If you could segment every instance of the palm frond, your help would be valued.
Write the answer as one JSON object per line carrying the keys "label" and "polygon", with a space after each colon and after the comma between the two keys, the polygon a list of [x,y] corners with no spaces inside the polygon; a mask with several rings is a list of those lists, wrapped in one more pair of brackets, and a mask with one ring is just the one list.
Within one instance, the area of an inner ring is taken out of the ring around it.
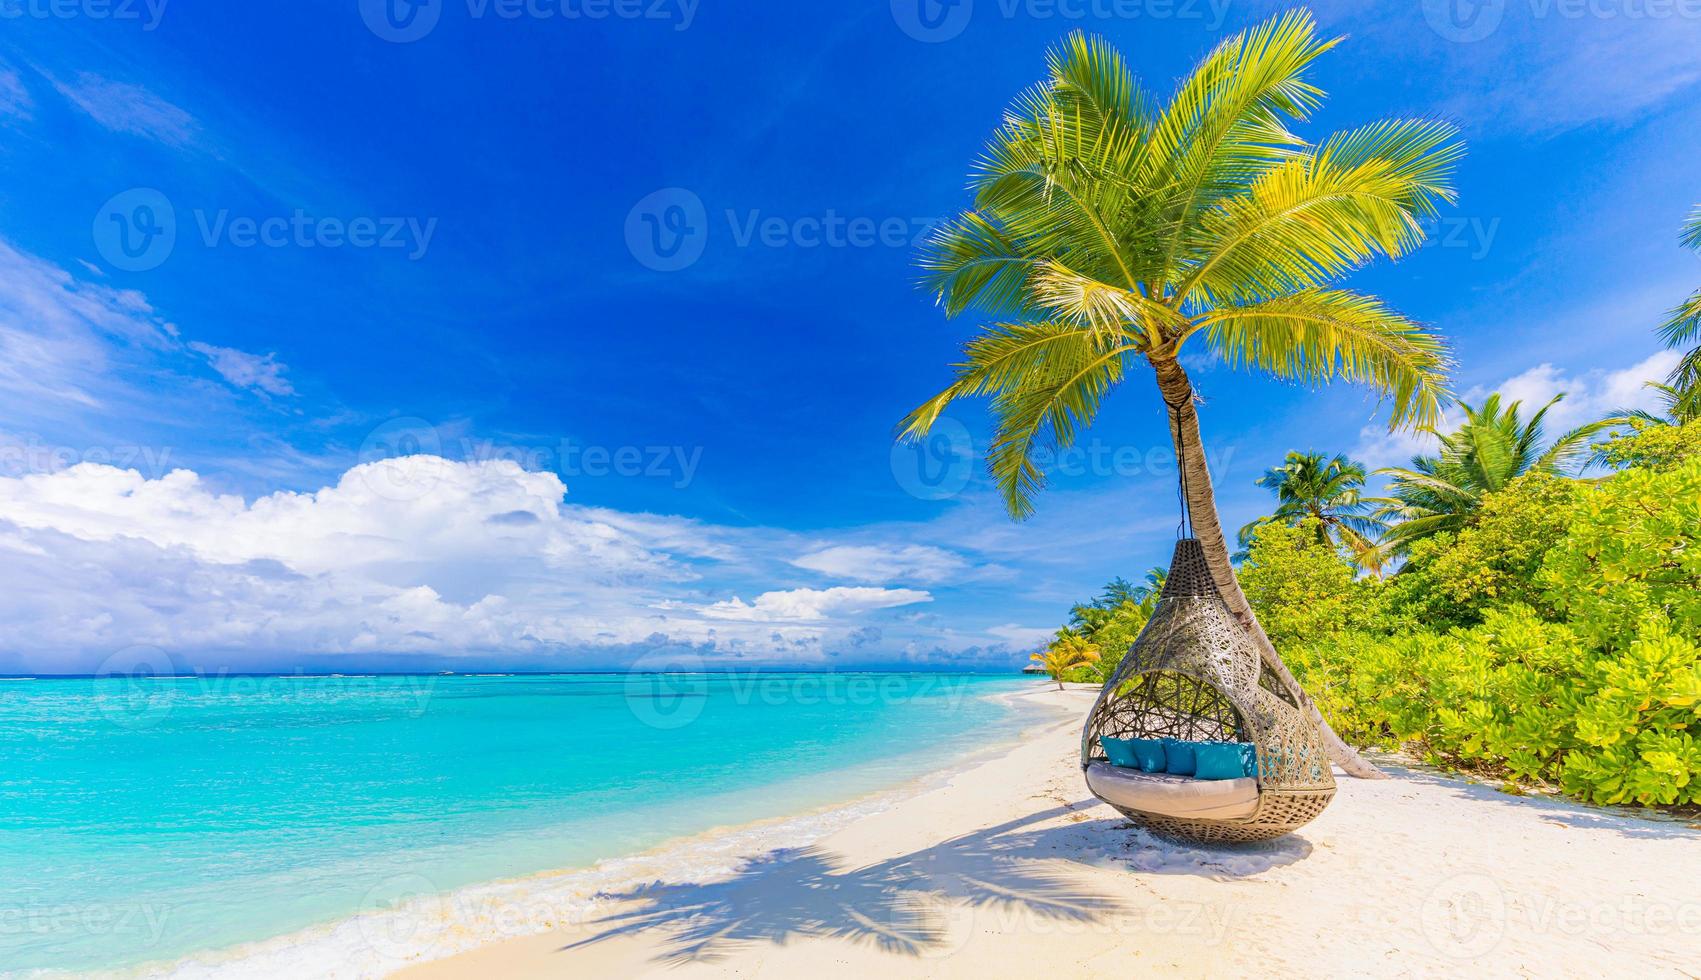
{"label": "palm frond", "polygon": [[918,263],[924,272],[923,285],[937,297],[949,317],[972,307],[996,313],[1020,312],[1026,304],[1025,286],[1035,260],[993,220],[978,211],[968,211],[936,228],[923,247]]}
{"label": "palm frond", "polygon": [[1161,286],[1171,285],[1170,276],[1180,257],[1183,234],[1204,210],[1241,189],[1263,170],[1286,159],[1306,144],[1286,127],[1287,121],[1305,119],[1321,102],[1324,93],[1304,79],[1306,68],[1340,39],[1318,40],[1310,12],[1296,9],[1224,41],[1203,60],[1185,80],[1153,128],[1142,166],[1149,185],[1166,188],[1166,239],[1157,275]]}
{"label": "palm frond", "polygon": [[1323,285],[1379,257],[1399,258],[1419,246],[1426,237],[1422,219],[1433,214],[1439,203],[1452,200],[1451,171],[1463,148],[1450,124],[1431,120],[1392,120],[1337,135],[1312,152],[1301,154],[1257,177],[1246,194],[1226,199],[1192,227],[1185,251],[1197,258],[1176,291],[1185,303],[1244,302]]}
{"label": "palm frond", "polygon": [[1282,378],[1317,384],[1338,377],[1376,389],[1393,402],[1390,425],[1429,425],[1440,418],[1446,387],[1447,356],[1440,340],[1375,299],[1342,290],[1305,290],[1297,294],[1239,306],[1224,306],[1207,313],[1198,322],[1212,351],[1233,367],[1252,367]]}

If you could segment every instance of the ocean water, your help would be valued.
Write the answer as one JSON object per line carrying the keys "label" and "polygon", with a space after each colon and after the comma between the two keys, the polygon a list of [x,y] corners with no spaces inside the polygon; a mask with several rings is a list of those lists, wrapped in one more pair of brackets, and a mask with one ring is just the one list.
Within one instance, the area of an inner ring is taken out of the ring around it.
{"label": "ocean water", "polygon": [[157,678],[0,681],[0,972],[115,970],[250,944],[390,907],[399,894],[430,894],[638,853],[683,836],[850,799],[889,787],[1011,738],[1032,719],[1002,696],[1033,686],[1020,678],[951,675],[823,674],[634,675]]}

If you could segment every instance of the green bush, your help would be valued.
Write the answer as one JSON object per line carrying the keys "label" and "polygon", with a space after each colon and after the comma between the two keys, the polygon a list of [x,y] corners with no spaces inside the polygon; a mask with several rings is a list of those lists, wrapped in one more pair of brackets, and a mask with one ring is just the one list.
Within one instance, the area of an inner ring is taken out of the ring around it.
{"label": "green bush", "polygon": [[1409,568],[1385,584],[1354,579],[1346,560],[1323,549],[1308,549],[1288,528],[1259,533],[1243,569],[1247,594],[1290,665],[1340,735],[1359,745],[1407,745],[1431,763],[1524,782],[1550,784],[1593,803],[1701,804],[1701,507],[1701,455],[1662,469],[1631,468],[1599,484],[1530,476],[1491,496],[1475,522],[1455,536],[1442,536],[1414,551]]}
{"label": "green bush", "polygon": [[1610,441],[1603,446],[1600,453],[1602,461],[1613,467],[1624,468],[1667,469],[1701,457],[1701,419],[1682,425],[1639,424],[1635,430]]}

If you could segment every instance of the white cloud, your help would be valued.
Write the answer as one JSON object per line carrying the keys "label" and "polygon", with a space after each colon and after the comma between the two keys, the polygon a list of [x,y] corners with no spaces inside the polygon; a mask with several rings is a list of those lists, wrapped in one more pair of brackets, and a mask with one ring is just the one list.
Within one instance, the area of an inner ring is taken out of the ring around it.
{"label": "white cloud", "polygon": [[559,477],[525,470],[512,461],[462,462],[413,455],[355,466],[333,484],[310,493],[277,492],[251,500],[213,490],[197,473],[180,469],[157,479],[109,466],[85,463],[52,472],[0,478],[0,615],[15,626],[0,643],[0,669],[69,671],[96,670],[105,657],[138,644],[157,646],[200,668],[298,662],[302,656],[377,655],[456,656],[486,652],[506,658],[592,659],[604,666],[661,646],[686,644],[714,657],[793,664],[821,662],[841,651],[888,660],[919,635],[903,624],[888,644],[870,616],[934,600],[928,591],[863,587],[761,591],[754,600],[705,601],[704,574],[725,558],[758,569],[768,539],[683,519],[569,506]]}
{"label": "white cloud", "polygon": [[274,353],[258,355],[232,348],[216,346],[196,341],[188,344],[188,348],[204,356],[214,370],[232,384],[240,388],[252,389],[269,395],[288,396],[296,392],[284,376],[285,366],[277,361]]}
{"label": "white cloud", "polygon": [[156,315],[140,293],[83,282],[53,264],[21,252],[0,239],[0,393],[18,396],[17,401],[40,407],[66,402],[89,407],[103,405],[114,390],[115,362],[129,349],[160,350],[175,345],[175,328]]}
{"label": "white cloud", "polygon": [[[1479,408],[1486,396],[1499,392],[1504,407],[1515,401],[1522,403],[1521,416],[1527,419],[1556,395],[1566,395],[1544,418],[1544,430],[1550,439],[1576,427],[1622,411],[1658,408],[1657,396],[1646,387],[1648,381],[1664,381],[1681,356],[1676,351],[1659,351],[1628,367],[1616,370],[1597,369],[1572,375],[1548,362],[1537,365],[1492,386],[1474,386],[1460,397],[1465,403]],[[1409,431],[1388,432],[1383,426],[1373,425],[1360,430],[1360,442],[1350,454],[1370,468],[1406,465],[1413,455],[1434,453],[1439,446],[1435,438],[1425,433]],[[1460,414],[1455,409],[1435,427],[1443,433],[1456,425]]]}
{"label": "white cloud", "polygon": [[1598,369],[1571,375],[1549,363],[1540,364],[1506,380],[1494,388],[1476,387],[1464,394],[1464,401],[1477,406],[1489,394],[1499,391],[1503,404],[1522,401],[1522,414],[1526,418],[1558,394],[1565,394],[1564,399],[1553,407],[1544,420],[1544,427],[1550,437],[1623,410],[1652,409],[1658,406],[1657,396],[1646,387],[1648,381],[1663,381],[1675,367],[1681,357],[1677,351],[1662,350],[1626,368],[1612,371]]}
{"label": "white cloud", "polygon": [[884,583],[898,581],[929,583],[943,582],[962,575],[970,566],[962,556],[941,548],[923,545],[888,547],[860,545],[839,545],[818,549],[793,560],[794,565],[834,577],[856,581]]}
{"label": "white cloud", "polygon": [[187,146],[198,135],[198,128],[191,114],[137,85],[112,81],[91,72],[80,72],[73,81],[52,80],[52,84],[66,99],[101,125],[113,131],[146,137],[171,146]]}
{"label": "white cloud", "polygon": [[907,589],[887,589],[868,587],[835,587],[823,590],[804,588],[764,593],[748,604],[737,597],[703,608],[704,615],[719,619],[755,622],[812,622],[857,615],[871,611],[933,601],[929,592]]}
{"label": "white cloud", "polygon": [[10,116],[22,119],[32,118],[33,101],[18,72],[0,61],[0,116]]}

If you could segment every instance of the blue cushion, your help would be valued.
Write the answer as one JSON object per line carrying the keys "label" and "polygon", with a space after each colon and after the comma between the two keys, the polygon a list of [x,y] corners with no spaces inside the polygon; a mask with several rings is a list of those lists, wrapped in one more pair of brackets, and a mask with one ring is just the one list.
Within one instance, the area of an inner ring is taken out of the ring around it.
{"label": "blue cushion", "polygon": [[1204,742],[1195,744],[1196,768],[1195,777],[1202,780],[1236,779],[1256,774],[1255,748],[1250,744],[1230,742]]}
{"label": "blue cushion", "polygon": [[1196,743],[1172,739],[1164,739],[1163,742],[1166,753],[1166,771],[1171,774],[1184,775],[1195,775],[1195,747],[1201,743]]}
{"label": "blue cushion", "polygon": [[1140,770],[1147,772],[1165,772],[1167,763],[1166,747],[1161,739],[1141,739],[1132,741],[1133,751]]}
{"label": "blue cushion", "polygon": [[1100,741],[1109,762],[1114,766],[1125,768],[1138,768],[1138,762],[1134,750],[1134,741],[1130,740],[1102,737]]}

